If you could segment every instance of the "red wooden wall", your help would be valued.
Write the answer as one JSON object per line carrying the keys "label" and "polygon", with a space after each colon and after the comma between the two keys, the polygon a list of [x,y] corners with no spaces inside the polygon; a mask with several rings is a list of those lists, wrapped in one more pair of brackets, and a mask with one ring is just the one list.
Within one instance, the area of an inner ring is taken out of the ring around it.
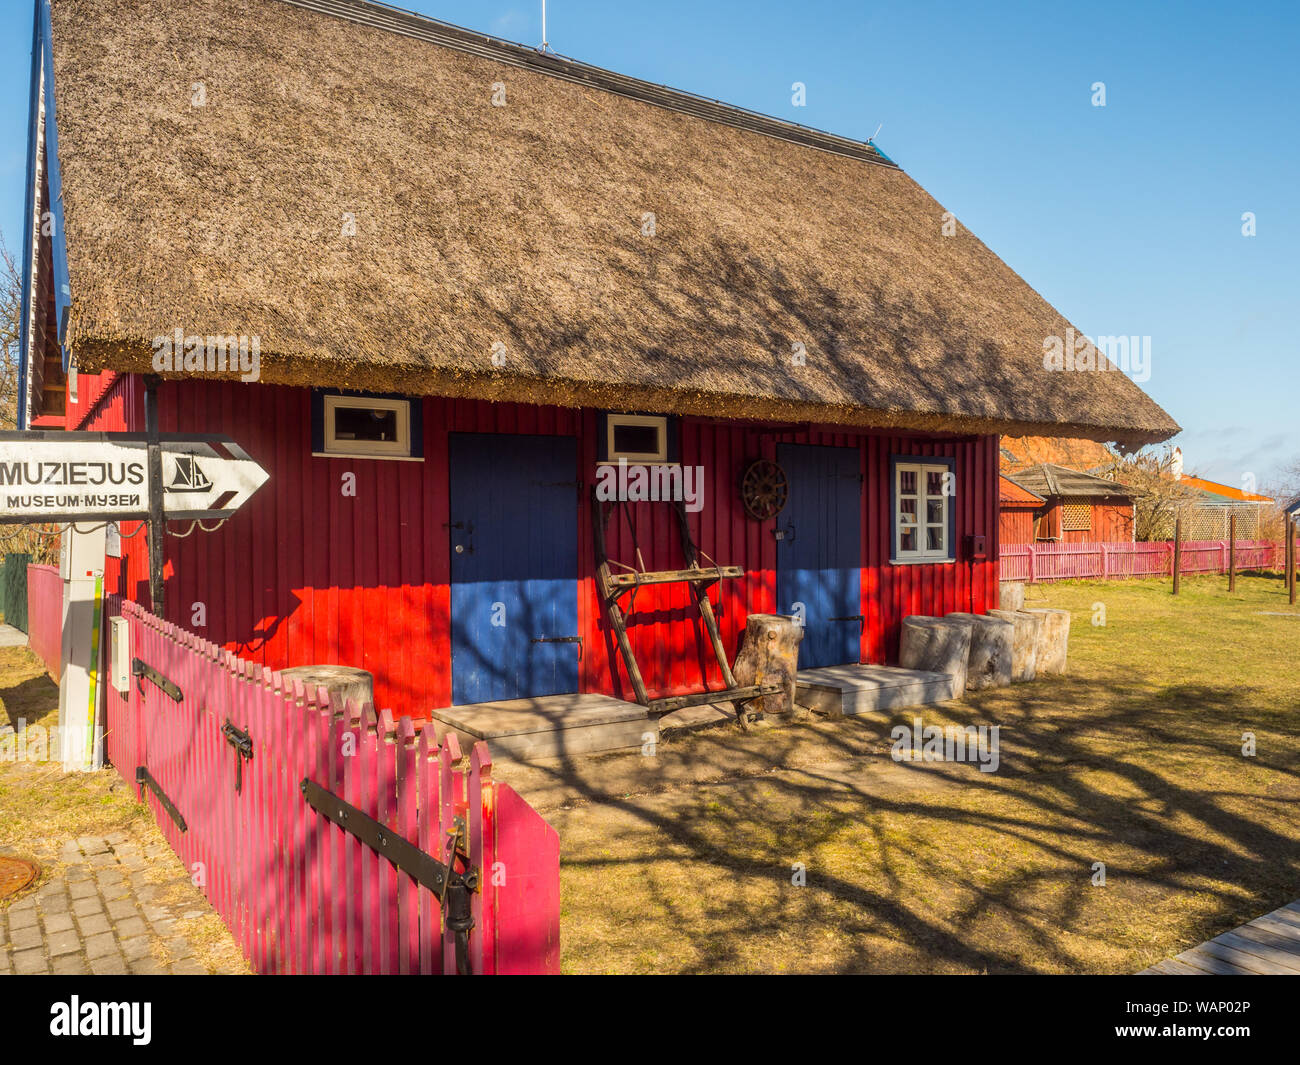
{"label": "red wooden wall", "polygon": [[1038,509],[1031,505],[1014,505],[1003,502],[1001,506],[999,518],[1000,540],[1001,545],[1034,543],[1035,538],[1035,519]]}
{"label": "red wooden wall", "polygon": [[[308,391],[283,387],[183,381],[164,383],[159,397],[163,432],[226,432],[270,472],[270,481],[220,531],[167,540],[167,618],[251,660],[276,668],[341,662],[374,672],[377,705],[418,716],[450,702],[450,659],[447,434],[451,432],[568,433],[580,438],[578,478],[590,487],[596,468],[596,411],[430,398],[424,399],[424,462],[312,458]],[[726,647],[734,656],[747,612],[775,609],[775,522],[758,523],[744,515],[737,489],[741,469],[756,457],[774,458],[780,441],[857,447],[865,480],[862,525],[863,661],[894,660],[903,616],[986,609],[997,604],[997,437],[934,437],[776,427],[682,419],[680,460],[705,467],[705,506],[690,519],[698,546],[718,563],[743,565],[748,576],[713,589]],[[957,561],[952,564],[889,566],[889,455],[893,453],[956,457]],[[642,587],[630,620],[631,637],[652,696],[681,693],[721,681],[685,586]],[[579,517],[579,630],[585,636],[581,689],[632,698],[610,628],[596,597],[588,486]],[[646,567],[673,568],[682,561],[670,506],[640,503],[629,508]],[[109,386],[84,427],[108,430],[142,429],[142,389],[138,378],[120,378]],[[108,567],[107,590],[148,604],[145,535],[123,541],[125,559]],[[610,522],[610,556],[632,562],[630,530]],[[988,536],[988,559],[970,559],[967,534]],[[342,496],[342,477],[356,474],[356,497]],[[194,607],[201,602],[207,615],[199,625]]]}

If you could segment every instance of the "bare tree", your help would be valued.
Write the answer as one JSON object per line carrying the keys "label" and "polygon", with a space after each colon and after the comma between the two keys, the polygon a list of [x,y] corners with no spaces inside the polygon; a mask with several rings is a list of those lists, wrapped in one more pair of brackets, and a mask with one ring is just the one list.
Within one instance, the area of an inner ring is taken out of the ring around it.
{"label": "bare tree", "polygon": [[1198,492],[1174,478],[1174,449],[1167,445],[1162,448],[1144,448],[1118,462],[1114,469],[1114,479],[1135,491],[1135,511],[1134,528],[1135,540],[1144,542],[1172,539],[1175,518],[1197,501]]}
{"label": "bare tree", "polygon": [[[21,270],[0,232],[0,343],[3,347],[3,355],[0,361],[0,430],[16,430],[20,390],[24,385],[19,372],[20,365],[22,300],[23,279]],[[36,562],[51,562],[58,551],[58,539],[48,534],[57,527],[48,525],[36,526],[0,524],[0,557],[12,553],[30,554]]]}
{"label": "bare tree", "polygon": [[17,427],[17,406],[19,383],[19,360],[21,329],[22,289],[22,274],[1,233],[0,236],[0,342],[3,346],[3,360],[0,366],[0,429],[10,430]]}

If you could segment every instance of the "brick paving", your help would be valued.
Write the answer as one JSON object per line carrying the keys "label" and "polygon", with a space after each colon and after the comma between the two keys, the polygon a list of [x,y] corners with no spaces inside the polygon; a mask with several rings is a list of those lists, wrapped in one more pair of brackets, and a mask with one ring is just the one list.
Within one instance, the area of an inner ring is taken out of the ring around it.
{"label": "brick paving", "polygon": [[[59,974],[149,974],[200,975],[209,972],[182,931],[186,920],[213,913],[200,892],[192,886],[181,862],[161,839],[151,843],[119,830],[102,837],[84,837],[64,843],[53,875],[0,910],[0,975]],[[226,973],[245,971],[240,964],[225,963],[211,971]]]}

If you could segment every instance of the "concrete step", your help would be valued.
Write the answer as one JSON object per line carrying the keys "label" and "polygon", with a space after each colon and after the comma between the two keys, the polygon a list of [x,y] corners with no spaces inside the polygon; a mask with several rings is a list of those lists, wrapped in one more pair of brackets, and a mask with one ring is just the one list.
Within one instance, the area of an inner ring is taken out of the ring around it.
{"label": "concrete step", "polygon": [[479,739],[486,740],[494,759],[528,761],[640,747],[649,739],[659,740],[659,722],[650,718],[645,707],[599,694],[575,693],[550,696],[455,706],[431,711],[435,732],[440,740],[449,731],[455,731],[463,746]]}
{"label": "concrete step", "polygon": [[875,665],[847,664],[838,666],[799,670],[796,676],[796,702],[822,713],[851,715],[945,702],[954,698],[953,678],[948,674]]}

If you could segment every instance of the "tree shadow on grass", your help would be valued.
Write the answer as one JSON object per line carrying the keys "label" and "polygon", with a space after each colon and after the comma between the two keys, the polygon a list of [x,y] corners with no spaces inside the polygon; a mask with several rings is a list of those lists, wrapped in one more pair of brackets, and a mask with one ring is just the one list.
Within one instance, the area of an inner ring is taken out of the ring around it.
{"label": "tree shadow on grass", "polygon": [[20,719],[27,725],[54,723],[43,721],[47,716],[58,713],[58,685],[45,674],[41,674],[5,688],[0,688],[0,729],[9,726],[18,729]]}
{"label": "tree shadow on grass", "polygon": [[[648,760],[632,755],[562,760],[521,770],[512,783],[542,810],[569,810],[567,914],[572,929],[585,911],[623,913],[626,952],[634,954],[639,935],[665,946],[679,935],[675,966],[687,971],[758,967],[767,943],[774,964],[827,971],[1089,971],[1138,968],[1300,896],[1300,771],[1293,706],[1260,707],[1241,689],[1200,684],[1160,688],[1133,677],[1122,684],[1063,677],[969,697],[954,704],[743,736],[728,728],[695,734]],[[1001,725],[1001,767],[992,774],[969,765],[896,763],[889,756],[889,729],[918,715],[928,724]],[[791,863],[806,862],[808,888],[791,888]],[[1094,861],[1107,863],[1107,887],[1093,886]],[[586,829],[573,807],[599,803]],[[1242,756],[1242,735],[1256,733],[1257,754]],[[605,885],[599,898],[584,895],[591,883]],[[1194,897],[1199,915],[1185,912]]]}

